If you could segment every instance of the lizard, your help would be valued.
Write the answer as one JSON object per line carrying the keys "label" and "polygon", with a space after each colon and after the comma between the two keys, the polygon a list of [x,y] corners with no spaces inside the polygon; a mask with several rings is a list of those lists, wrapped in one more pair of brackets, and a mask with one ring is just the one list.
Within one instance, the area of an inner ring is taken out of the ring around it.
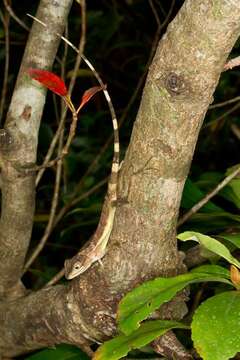
{"label": "lizard", "polygon": [[112,117],[114,144],[114,152],[111,170],[110,180],[109,178],[107,193],[105,197],[100,219],[96,230],[86,247],[80,250],[73,258],[65,260],[64,266],[66,279],[70,280],[78,276],[83,273],[97,261],[101,262],[101,260],[105,254],[107,245],[113,226],[117,202],[117,193],[118,175],[120,167],[119,162],[120,147],[119,142],[119,137],[118,124],[114,109],[108,92],[104,89],[106,99],[107,99],[109,107],[111,111]]}
{"label": "lizard", "polygon": [[[79,251],[73,258],[66,260],[64,264],[65,276],[68,280],[72,279],[86,271],[93,263],[97,261],[101,262],[101,258],[105,255],[107,244],[112,230],[115,214],[117,202],[117,192],[118,174],[120,169],[119,156],[120,150],[118,124],[116,114],[109,94],[104,83],[92,64],[85,56],[86,55],[80,53],[79,49],[74,46],[69,40],[57,32],[56,34],[78,54],[79,54],[84,61],[93,73],[103,90],[110,112],[113,126],[114,144],[114,154],[113,158],[110,178],[108,184],[108,188],[101,214],[98,226],[88,245]],[[29,14],[26,14],[45,27],[48,25],[35,17]]]}

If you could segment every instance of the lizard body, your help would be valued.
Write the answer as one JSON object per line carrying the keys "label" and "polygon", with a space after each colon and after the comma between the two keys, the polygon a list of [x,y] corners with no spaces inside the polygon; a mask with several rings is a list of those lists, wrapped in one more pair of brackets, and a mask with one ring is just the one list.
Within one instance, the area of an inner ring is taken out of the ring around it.
{"label": "lizard body", "polygon": [[64,264],[65,272],[65,277],[69,280],[74,278],[85,272],[91,265],[97,261],[101,261],[106,252],[106,247],[112,230],[116,208],[117,200],[117,190],[118,174],[120,166],[119,165],[119,151],[120,153],[119,138],[118,125],[114,109],[109,95],[106,89],[104,89],[105,96],[107,100],[112,116],[114,139],[114,154],[113,158],[110,178],[108,184],[108,188],[101,214],[98,226],[88,245],[82,249],[71,259],[66,260]]}

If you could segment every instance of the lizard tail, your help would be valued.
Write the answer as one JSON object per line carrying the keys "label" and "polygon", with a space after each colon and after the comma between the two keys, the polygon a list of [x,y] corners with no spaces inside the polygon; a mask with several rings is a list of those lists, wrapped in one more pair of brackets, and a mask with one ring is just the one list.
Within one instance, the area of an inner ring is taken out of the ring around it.
{"label": "lizard tail", "polygon": [[115,111],[110,97],[106,89],[103,90],[103,91],[109,107],[111,114],[113,128],[114,146],[114,153],[112,162],[111,173],[110,178],[108,184],[108,195],[110,199],[113,203],[117,201],[117,193],[118,175],[120,167],[120,150],[119,133],[118,124]]}
{"label": "lizard tail", "polygon": [[111,116],[113,128],[114,144],[114,153],[113,158],[110,178],[108,184],[108,195],[111,201],[113,202],[117,201],[117,191],[118,175],[120,167],[120,151],[119,132],[117,119],[113,104],[112,103],[111,98],[106,88],[106,87],[98,73],[88,59],[82,54],[81,56],[85,63],[86,63],[93,73],[101,86],[109,108]]}

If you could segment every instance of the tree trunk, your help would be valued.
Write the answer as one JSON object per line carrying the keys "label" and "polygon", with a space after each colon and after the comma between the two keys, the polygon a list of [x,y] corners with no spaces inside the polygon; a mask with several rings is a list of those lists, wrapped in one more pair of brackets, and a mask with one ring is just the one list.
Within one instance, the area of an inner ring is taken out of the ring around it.
{"label": "tree trunk", "polygon": [[35,176],[30,172],[27,176],[23,169],[30,167],[36,162],[39,127],[46,96],[46,90],[39,86],[34,85],[26,73],[27,69],[31,67],[50,69],[55,58],[60,39],[55,32],[62,33],[73,0],[41,0],[38,11],[36,16],[51,25],[47,30],[37,23],[34,23],[28,41],[5,123],[5,129],[1,132],[0,152],[2,187],[2,209],[0,225],[0,298],[9,297],[15,297],[22,294],[23,288],[19,281],[21,275],[26,254],[31,236],[35,206]]}
{"label": "tree trunk", "polygon": [[[160,275],[169,276],[185,270],[177,250],[176,235],[176,225],[183,187],[188,173],[200,128],[217,84],[226,59],[238,37],[240,32],[240,12],[238,2],[217,0],[186,0],[178,14],[169,26],[166,33],[161,40],[150,68],[130,143],[121,172],[118,191],[120,200],[118,206],[114,226],[107,253],[103,260],[103,268],[96,264],[88,271],[65,286],[54,286],[18,299],[11,303],[5,302],[0,307],[2,318],[0,322],[0,346],[5,356],[12,356],[33,349],[62,342],[83,345],[84,338],[102,341],[116,332],[115,319],[117,303],[125,293],[141,282]],[[1,236],[8,236],[8,243],[16,250],[10,258],[11,264],[1,264],[1,271],[4,275],[1,283],[4,291],[16,284],[26,251],[32,226],[28,225],[24,239],[15,244],[16,238],[1,228]],[[24,148],[25,158],[21,151],[18,158],[11,156],[11,160],[23,164],[36,160],[26,154],[33,148],[35,152],[38,125],[44,96],[35,90],[35,98],[39,97],[41,105],[30,103],[38,115],[38,120],[34,120],[34,131],[30,134],[25,130],[29,123],[23,117],[19,126],[17,139]],[[184,297],[179,296],[170,305],[162,307],[162,318],[181,318],[186,312]],[[33,215],[33,188],[28,196],[25,188],[33,182],[32,177],[19,177],[15,170],[14,186],[21,186],[25,204],[29,204],[30,210],[25,206],[23,212],[30,211]],[[5,170],[6,194],[12,183],[7,177],[12,175]],[[11,130],[10,135],[15,137],[13,130],[14,121],[8,121],[6,130]],[[10,110],[19,106],[18,98],[14,95]],[[24,67],[31,62],[27,51],[24,60]],[[27,103],[22,103],[17,115],[21,115]],[[10,150],[3,164],[9,166]],[[15,208],[20,200],[12,198]],[[6,200],[2,205],[7,207]]]}

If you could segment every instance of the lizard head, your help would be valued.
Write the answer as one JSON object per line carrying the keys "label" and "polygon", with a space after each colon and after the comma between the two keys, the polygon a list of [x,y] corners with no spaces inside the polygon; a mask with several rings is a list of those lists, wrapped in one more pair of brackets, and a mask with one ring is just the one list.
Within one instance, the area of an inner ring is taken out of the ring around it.
{"label": "lizard head", "polygon": [[84,264],[84,263],[83,259],[76,259],[74,256],[74,258],[67,260],[65,260],[64,265],[65,271],[65,275],[66,279],[70,280],[78,276],[83,273],[86,269],[86,267]]}

